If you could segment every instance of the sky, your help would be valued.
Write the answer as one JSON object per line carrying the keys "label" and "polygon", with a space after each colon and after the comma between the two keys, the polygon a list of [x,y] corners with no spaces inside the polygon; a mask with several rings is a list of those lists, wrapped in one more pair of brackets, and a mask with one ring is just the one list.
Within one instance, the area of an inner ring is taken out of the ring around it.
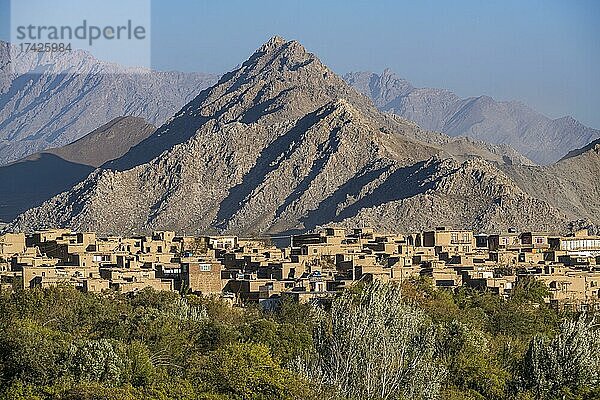
{"label": "sky", "polygon": [[[570,115],[587,125],[600,129],[600,0],[525,0],[483,1],[461,0],[448,1],[352,0],[151,0],[151,66],[157,69],[222,73],[234,68],[271,36],[278,35],[299,41],[337,73],[361,70],[380,72],[387,67],[419,87],[449,88],[462,97],[488,95],[498,100],[518,100],[553,118]],[[10,0],[0,0],[0,39],[10,40]],[[42,0],[12,0],[16,2],[38,2]],[[125,3],[145,0],[119,0]]]}

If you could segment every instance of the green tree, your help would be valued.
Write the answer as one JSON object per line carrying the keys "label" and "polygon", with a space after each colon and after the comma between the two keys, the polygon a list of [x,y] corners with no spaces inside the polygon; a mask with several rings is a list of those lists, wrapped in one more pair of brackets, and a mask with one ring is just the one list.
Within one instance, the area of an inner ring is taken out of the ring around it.
{"label": "green tree", "polygon": [[195,369],[192,373],[194,382],[207,393],[226,395],[232,399],[297,399],[308,398],[309,394],[307,385],[291,372],[282,368],[272,357],[267,346],[261,344],[243,343],[237,343],[228,345],[201,358]]}
{"label": "green tree", "polygon": [[29,319],[18,319],[9,322],[3,321],[0,331],[0,370],[2,382],[10,382],[17,380],[36,385],[51,385],[55,380],[64,375],[65,370],[64,366],[70,339],[68,335],[45,327]]}
{"label": "green tree", "polygon": [[438,355],[444,362],[448,371],[447,382],[450,388],[454,387],[474,398],[487,399],[501,399],[505,397],[508,379],[510,378],[510,373],[501,367],[494,356],[490,343],[484,332],[457,321],[440,326],[437,343]]}
{"label": "green tree", "polygon": [[126,372],[127,378],[126,380],[136,387],[145,386],[149,386],[153,381],[157,372],[152,362],[150,351],[143,343],[135,341],[126,346]]}
{"label": "green tree", "polygon": [[332,388],[344,398],[361,399],[432,399],[438,397],[444,374],[443,367],[434,359],[435,345],[435,330],[428,317],[421,311],[403,302],[399,287],[374,282],[365,286],[357,295],[347,291],[334,301],[330,313],[323,313],[314,333],[314,358],[300,366],[311,379]]}
{"label": "green tree", "polygon": [[293,360],[311,350],[312,346],[312,333],[306,325],[302,324],[279,323],[267,318],[262,318],[256,320],[250,321],[240,329],[243,340],[267,345],[271,350],[272,354],[282,363],[287,364]]}
{"label": "green tree", "polygon": [[124,349],[120,346],[118,342],[105,339],[93,340],[86,339],[73,343],[69,351],[69,357],[67,363],[68,369],[78,382],[101,382],[112,386],[116,386],[125,381],[127,362],[125,358]]}
{"label": "green tree", "polygon": [[523,362],[521,380],[523,388],[531,391],[537,398],[542,399],[562,398],[569,394],[571,399],[574,395],[594,392],[598,392],[600,385],[600,330],[593,320],[584,315],[576,320],[563,322],[557,335],[551,341],[539,334],[531,340],[530,345]]}
{"label": "green tree", "polygon": [[518,280],[511,294],[511,300],[519,302],[528,302],[540,304],[544,304],[545,300],[549,295],[548,287],[541,281],[533,277],[525,276]]}

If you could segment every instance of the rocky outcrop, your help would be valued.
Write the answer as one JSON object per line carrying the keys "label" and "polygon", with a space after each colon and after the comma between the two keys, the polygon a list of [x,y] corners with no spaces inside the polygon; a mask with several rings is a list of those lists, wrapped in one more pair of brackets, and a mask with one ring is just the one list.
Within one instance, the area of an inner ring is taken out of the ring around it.
{"label": "rocky outcrop", "polygon": [[576,225],[587,227],[599,232],[600,222],[600,144],[592,143],[578,152],[573,153],[555,164],[544,167],[509,165],[501,166],[505,173],[525,192],[538,198],[543,199],[553,206],[561,209],[569,219],[578,221]]}

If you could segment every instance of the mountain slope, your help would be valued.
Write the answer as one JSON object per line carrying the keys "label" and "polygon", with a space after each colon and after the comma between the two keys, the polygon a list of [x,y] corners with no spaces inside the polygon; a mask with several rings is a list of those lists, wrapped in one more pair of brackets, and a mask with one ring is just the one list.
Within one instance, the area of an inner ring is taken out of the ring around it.
{"label": "mountain slope", "polygon": [[56,195],[70,188],[88,176],[94,169],[108,161],[119,157],[126,153],[130,148],[149,136],[156,128],[142,119],[135,117],[119,117],[97,129],[73,143],[63,147],[52,149],[31,155],[23,159],[4,166],[0,166],[0,186],[5,189],[0,200],[0,220],[9,221],[28,209],[39,205]]}
{"label": "mountain slope", "polygon": [[[404,172],[393,179],[388,179],[367,195],[362,195],[368,199],[378,199],[375,203],[370,202],[353,206],[356,212],[351,216],[344,212],[334,220],[343,226],[350,227],[362,224],[389,231],[398,231],[398,224],[402,231],[417,231],[438,226],[448,226],[470,229],[480,232],[497,232],[513,227],[523,230],[564,231],[569,225],[569,220],[562,210],[537,197],[533,194],[525,192],[504,174],[497,169],[496,164],[479,159],[468,160],[461,163],[453,159],[440,160],[434,158],[423,163],[406,178]],[[398,196],[397,187],[416,188],[406,196]]]}
{"label": "mountain slope", "polygon": [[[208,74],[152,71],[136,68],[128,68],[100,61],[81,51],[68,52],[50,60],[45,56],[21,55],[14,59],[10,58],[10,45],[0,41],[0,165],[16,160],[34,152],[71,143],[99,126],[119,116],[128,115],[141,117],[158,126],[184,105],[196,94],[216,81],[216,77]],[[14,72],[29,70],[26,74]]]}
{"label": "mountain slope", "polygon": [[515,165],[505,165],[501,167],[510,178],[526,192],[544,199],[556,207],[560,207],[570,220],[579,220],[585,227],[591,222],[597,232],[600,225],[600,144],[596,141],[575,153],[550,166],[542,167]]}
{"label": "mountain slope", "polygon": [[591,150],[597,150],[600,145],[600,139],[599,139],[579,149],[576,149],[571,151],[560,160],[564,160],[578,156],[587,152]]}
{"label": "mountain slope", "polygon": [[[144,232],[162,228],[188,232],[232,232],[243,234],[285,232],[330,223],[357,223],[367,221],[374,226],[396,231],[449,223],[458,227],[504,228],[512,226],[535,229],[566,228],[569,220],[560,209],[521,190],[499,169],[497,165],[518,165],[501,148],[463,139],[452,139],[442,134],[425,131],[396,115],[380,113],[367,98],[357,92],[298,43],[275,37],[258,49],[240,68],[225,75],[214,86],[203,91],[156,132],[117,160],[107,163],[71,189],[22,214],[10,226],[16,230],[29,230],[49,226],[68,226],[108,233]],[[543,210],[543,214],[535,216],[530,212],[533,208]]]}
{"label": "mountain slope", "polygon": [[385,70],[381,75],[368,72],[359,72],[346,74],[345,79],[358,90],[372,98],[379,110],[392,112],[415,122],[425,129],[443,132],[451,136],[465,136],[495,144],[507,144],[528,158],[540,164],[549,164],[558,160],[565,155],[567,151],[581,147],[595,139],[600,138],[600,130],[589,128],[570,117],[551,119],[517,102],[499,102],[487,96],[461,99],[452,92],[445,90],[413,87],[408,81],[398,77],[389,70]]}

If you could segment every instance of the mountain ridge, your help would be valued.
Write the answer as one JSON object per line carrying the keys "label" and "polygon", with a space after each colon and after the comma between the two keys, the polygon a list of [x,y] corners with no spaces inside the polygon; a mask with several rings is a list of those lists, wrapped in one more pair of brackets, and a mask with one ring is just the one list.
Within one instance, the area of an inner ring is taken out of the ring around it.
{"label": "mountain ridge", "polygon": [[42,152],[30,155],[22,159],[0,167],[0,184],[5,190],[0,200],[0,220],[9,221],[28,209],[40,205],[45,201],[70,188],[85,178],[98,167],[108,161],[121,156],[131,148],[152,133],[156,128],[141,118],[135,117],[118,117],[103,126],[99,127],[73,143],[59,148],[48,149]]}
{"label": "mountain ridge", "polygon": [[414,123],[391,114],[381,113],[369,99],[352,88],[299,43],[275,37],[265,43],[238,68],[226,74],[213,86],[204,90],[149,137],[113,163],[106,164],[69,190],[20,215],[9,227],[14,230],[31,230],[52,226],[63,226],[106,233],[148,232],[155,229],[168,229],[191,233],[268,234],[306,229],[329,223],[360,225],[364,223],[391,231],[427,228],[441,223],[480,230],[505,229],[511,226],[533,229],[567,229],[571,220],[561,208],[522,189],[499,167],[509,170],[527,166],[513,160],[499,148],[420,129]]}
{"label": "mountain ridge", "polygon": [[389,68],[380,75],[370,72],[350,72],[343,77],[359,91],[370,97],[381,111],[392,112],[415,122],[425,129],[443,132],[451,136],[467,136],[493,144],[507,144],[535,162],[544,165],[550,164],[559,160],[569,151],[583,146],[600,137],[600,130],[587,127],[569,116],[552,119],[544,116],[519,101],[497,101],[489,96],[468,97],[463,99],[447,89],[416,88],[409,82],[393,73]]}
{"label": "mountain ridge", "polygon": [[78,50],[57,55],[50,59],[45,55],[19,54],[11,58],[11,45],[5,42],[0,43],[0,165],[15,161],[30,154],[50,148],[63,146],[78,139],[104,123],[122,115],[139,116],[156,125],[160,125],[190,100],[196,94],[216,81],[216,76],[209,74],[153,71],[141,68],[125,67],[95,59],[91,54]]}

